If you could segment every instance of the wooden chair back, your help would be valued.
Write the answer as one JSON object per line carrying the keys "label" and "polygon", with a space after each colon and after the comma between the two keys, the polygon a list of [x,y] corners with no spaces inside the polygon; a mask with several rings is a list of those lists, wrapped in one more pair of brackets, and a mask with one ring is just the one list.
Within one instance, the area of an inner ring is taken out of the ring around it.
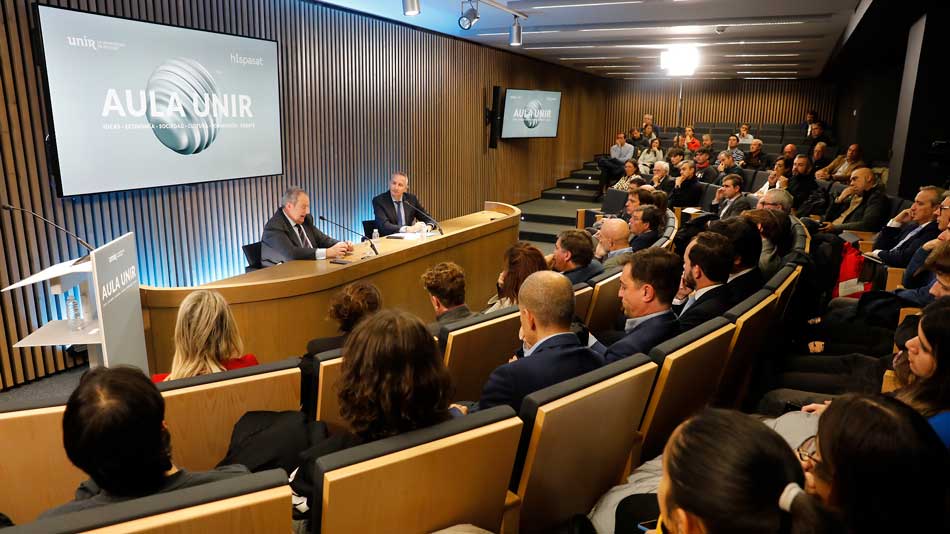
{"label": "wooden chair back", "polygon": [[483,386],[494,369],[508,361],[522,344],[518,336],[520,325],[519,314],[516,309],[496,316],[482,316],[452,324],[453,329],[448,331],[445,337],[440,334],[440,339],[445,339],[444,362],[452,378],[457,400],[476,400],[480,397]]}
{"label": "wooden chair back", "polygon": [[775,318],[781,320],[785,316],[789,303],[794,292],[803,269],[800,264],[792,271],[791,275],[786,278],[784,282],[777,287],[774,291],[777,299]]}
{"label": "wooden chair back", "polygon": [[591,303],[587,315],[585,323],[591,332],[595,332],[612,329],[614,322],[622,311],[621,302],[618,296],[621,273],[619,269],[615,270],[612,269],[593,279],[593,290]]}
{"label": "wooden chair back", "polygon": [[585,284],[584,287],[577,287],[575,290],[575,316],[582,318],[586,318],[592,299],[594,288]]}
{"label": "wooden chair back", "polygon": [[720,379],[714,404],[718,406],[738,409],[747,392],[755,359],[760,352],[768,335],[773,320],[778,299],[775,294],[767,290],[761,290],[727,312],[724,317],[736,324],[736,330],[730,343],[726,362]]}
{"label": "wooden chair back", "polygon": [[348,425],[340,414],[340,407],[337,387],[341,376],[342,368],[342,357],[319,359],[317,395],[317,420],[326,424],[331,433],[337,433],[348,429]]}

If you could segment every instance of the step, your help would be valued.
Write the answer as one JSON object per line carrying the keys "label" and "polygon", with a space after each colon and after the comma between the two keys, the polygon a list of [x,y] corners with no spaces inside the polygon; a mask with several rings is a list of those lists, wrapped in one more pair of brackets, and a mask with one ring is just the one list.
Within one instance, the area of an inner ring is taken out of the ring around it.
{"label": "step", "polygon": [[557,186],[561,188],[574,189],[584,189],[596,191],[600,189],[599,181],[585,178],[568,178],[559,180],[558,179]]}
{"label": "step", "polygon": [[526,241],[537,248],[546,256],[554,252],[555,244],[550,242],[543,242],[539,241],[525,240]]}
{"label": "step", "polygon": [[572,200],[560,200],[543,198],[518,205],[522,212],[522,220],[527,221],[573,226],[576,222],[576,210],[581,209],[598,209],[602,206],[597,203]]}
{"label": "step", "polygon": [[552,188],[542,192],[542,198],[548,199],[565,200],[571,200],[593,202],[599,194],[599,191],[593,190],[595,191],[578,189],[558,188]]}
{"label": "step", "polygon": [[572,229],[571,225],[554,224],[522,221],[519,228],[519,239],[523,240],[544,242],[549,243],[555,243],[557,240],[557,235],[562,231]]}
{"label": "step", "polygon": [[589,162],[584,162],[584,164],[583,169],[592,170],[599,170],[599,168],[596,162],[594,161],[587,161]]}
{"label": "step", "polygon": [[583,169],[572,171],[570,177],[573,178],[590,179],[595,181],[599,179],[601,172],[598,170]]}

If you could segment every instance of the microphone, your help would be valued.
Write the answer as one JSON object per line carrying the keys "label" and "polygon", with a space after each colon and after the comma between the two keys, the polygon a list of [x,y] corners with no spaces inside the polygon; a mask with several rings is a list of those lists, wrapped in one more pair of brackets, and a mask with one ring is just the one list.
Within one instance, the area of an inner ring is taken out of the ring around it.
{"label": "microphone", "polygon": [[319,215],[319,220],[326,222],[332,225],[347,231],[352,234],[356,235],[360,237],[361,241],[365,241],[369,242],[370,247],[378,257],[379,253],[375,245],[372,240],[361,234],[347,227],[330,220],[323,215]]}
{"label": "microphone", "polygon": [[433,217],[423,210],[417,205],[415,205],[408,201],[408,197],[404,196],[403,201],[407,203],[411,207],[412,207],[430,220],[434,224],[435,228],[441,235],[445,235],[440,225]]}
{"label": "microphone", "polygon": [[79,244],[89,250],[90,252],[94,250],[94,247],[74,233],[30,210],[21,208],[5,203],[0,205],[0,209],[8,211],[19,211],[30,215],[43,221],[49,225],[67,234],[77,240]]}

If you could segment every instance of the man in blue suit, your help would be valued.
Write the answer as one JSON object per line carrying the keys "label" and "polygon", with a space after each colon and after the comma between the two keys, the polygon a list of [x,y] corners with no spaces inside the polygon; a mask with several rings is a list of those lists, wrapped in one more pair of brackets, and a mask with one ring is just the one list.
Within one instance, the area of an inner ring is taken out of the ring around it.
{"label": "man in blue suit", "polygon": [[[932,186],[921,187],[911,207],[903,210],[887,223],[874,243],[874,249],[870,254],[878,258],[887,266],[905,268],[915,253],[923,244],[936,238],[946,227],[948,216],[943,213],[950,211],[946,206],[950,206],[950,200],[939,187]],[[940,203],[943,196],[943,204]],[[942,216],[937,218],[938,213]]]}
{"label": "man in blue suit", "polygon": [[429,217],[416,196],[408,192],[408,176],[400,170],[392,174],[390,183],[389,190],[373,198],[372,202],[374,213],[375,224],[381,236],[385,236],[398,233],[427,231],[435,226],[435,222]]}
{"label": "man in blue suit", "polygon": [[[661,248],[652,247],[630,254],[626,254],[621,261],[623,269],[620,279],[619,297],[626,317],[625,336],[606,349],[604,356],[607,363],[630,357],[639,353],[647,353],[656,345],[663,342],[679,333],[678,320],[671,308],[673,298],[677,292],[682,271],[682,262],[676,254]],[[604,345],[596,344],[594,350],[602,350]]]}
{"label": "man in blue suit", "polygon": [[605,363],[603,357],[582,344],[571,330],[571,324],[574,313],[574,295],[570,281],[562,274],[552,271],[541,271],[531,274],[523,283],[518,294],[521,328],[525,348],[523,356],[499,367],[493,371],[485,384],[479,401],[472,411],[508,404],[518,413],[524,397],[539,390],[599,368]]}

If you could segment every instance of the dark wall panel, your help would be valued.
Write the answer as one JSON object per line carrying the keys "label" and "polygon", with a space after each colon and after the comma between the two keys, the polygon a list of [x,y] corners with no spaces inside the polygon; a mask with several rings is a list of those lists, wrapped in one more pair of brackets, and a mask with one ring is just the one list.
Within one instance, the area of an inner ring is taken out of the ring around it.
{"label": "dark wall panel", "polygon": [[[0,41],[2,123],[0,127],[0,200],[32,209],[100,245],[130,230],[136,233],[142,283],[159,286],[197,285],[243,272],[244,260],[239,246],[258,240],[263,224],[275,210],[281,190],[299,184],[311,193],[313,211],[359,228],[361,220],[372,216],[369,198],[385,189],[389,173],[398,168],[410,173],[410,184],[437,218],[449,218],[480,209],[485,199],[516,203],[533,198],[601,150],[607,87],[597,78],[521,56],[311,2],[299,0],[105,0],[40,2],[119,16],[279,41],[284,175],[62,199],[56,198],[47,169],[42,83],[31,49],[32,10],[26,0],[2,0],[3,26]],[[14,350],[11,345],[50,318],[60,318],[62,302],[38,287],[3,294],[0,300],[0,388],[30,380],[71,364],[58,349]],[[483,114],[494,86],[563,91],[559,138],[501,141],[497,150],[488,150]],[[38,223],[4,212],[0,217],[3,251],[0,260],[0,284],[5,285],[81,253],[76,244]],[[346,238],[338,230],[324,227],[331,236]]]}

